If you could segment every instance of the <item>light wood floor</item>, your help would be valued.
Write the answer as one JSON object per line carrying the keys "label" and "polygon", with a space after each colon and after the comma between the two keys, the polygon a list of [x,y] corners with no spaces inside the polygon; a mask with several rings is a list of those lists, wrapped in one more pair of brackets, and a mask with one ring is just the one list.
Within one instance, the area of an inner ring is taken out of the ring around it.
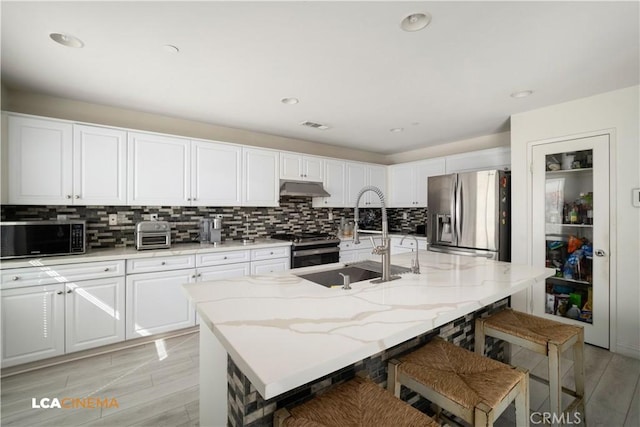
{"label": "light wood floor", "polygon": [[[82,425],[119,426],[139,425],[158,426],[198,426],[198,367],[199,361],[198,338],[196,334],[161,340],[143,346],[4,378],[1,382],[1,426],[77,426]],[[588,426],[625,427],[640,427],[640,361],[614,354],[596,347],[587,345],[585,350],[587,409]],[[45,397],[82,397],[117,398],[120,408],[72,409],[31,409],[31,399]],[[524,367],[542,377],[548,377],[546,360],[543,356],[514,347],[513,364]],[[549,410],[548,391],[544,385],[532,381],[530,387],[530,400],[531,412]],[[563,357],[564,385],[573,386],[572,357],[569,350]],[[515,414],[512,406],[499,419],[495,426],[515,426]]]}

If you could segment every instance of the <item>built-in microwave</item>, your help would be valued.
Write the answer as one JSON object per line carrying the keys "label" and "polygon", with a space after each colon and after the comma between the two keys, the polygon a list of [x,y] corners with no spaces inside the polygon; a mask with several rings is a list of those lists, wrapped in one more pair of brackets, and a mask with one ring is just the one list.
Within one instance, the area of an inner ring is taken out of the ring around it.
{"label": "built-in microwave", "polygon": [[86,222],[82,220],[60,220],[58,221],[36,221],[4,222],[0,223],[0,259],[62,255],[81,254],[85,253],[86,239]]}

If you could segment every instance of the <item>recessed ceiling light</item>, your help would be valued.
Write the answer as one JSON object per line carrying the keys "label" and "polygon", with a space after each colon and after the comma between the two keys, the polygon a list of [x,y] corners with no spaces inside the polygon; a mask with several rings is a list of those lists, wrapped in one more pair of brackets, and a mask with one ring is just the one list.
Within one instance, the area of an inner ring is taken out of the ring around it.
{"label": "recessed ceiling light", "polygon": [[284,104],[293,105],[299,103],[299,99],[294,97],[284,97],[286,98],[282,98],[281,101]]}
{"label": "recessed ceiling light", "polygon": [[62,45],[68,47],[77,48],[81,48],[85,45],[81,40],[74,36],[68,34],[58,33],[51,33],[49,36],[52,40]]}
{"label": "recessed ceiling light", "polygon": [[393,128],[389,130],[391,131],[389,132],[395,133],[399,133],[404,131],[404,128]]}
{"label": "recessed ceiling light", "polygon": [[518,91],[513,93],[512,92],[510,96],[514,98],[521,98],[529,96],[534,92],[531,90],[524,90],[522,91]]}
{"label": "recessed ceiling light", "polygon": [[429,13],[414,13],[404,18],[401,22],[401,27],[404,31],[411,32],[418,31],[423,29],[430,24],[432,17]]}
{"label": "recessed ceiling light", "polygon": [[168,44],[163,46],[163,50],[168,53],[172,54],[176,54],[180,51],[178,47],[173,45]]}
{"label": "recessed ceiling light", "polygon": [[420,122],[415,122],[411,123],[413,126],[417,126],[420,125]]}

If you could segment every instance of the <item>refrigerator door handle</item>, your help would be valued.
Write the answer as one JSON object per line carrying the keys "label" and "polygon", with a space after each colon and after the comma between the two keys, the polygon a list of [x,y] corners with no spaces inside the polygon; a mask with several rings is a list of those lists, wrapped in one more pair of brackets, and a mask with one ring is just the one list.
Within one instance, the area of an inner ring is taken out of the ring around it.
{"label": "refrigerator door handle", "polygon": [[461,237],[462,215],[463,196],[462,191],[462,180],[457,180],[456,185],[456,193],[455,216],[455,224],[456,244],[460,244]]}
{"label": "refrigerator door handle", "polygon": [[456,233],[457,222],[456,205],[457,207],[456,198],[456,192],[458,184],[457,175],[455,175],[453,180],[453,184],[451,188],[450,203],[450,215],[452,240],[452,245],[458,245],[458,237]]}

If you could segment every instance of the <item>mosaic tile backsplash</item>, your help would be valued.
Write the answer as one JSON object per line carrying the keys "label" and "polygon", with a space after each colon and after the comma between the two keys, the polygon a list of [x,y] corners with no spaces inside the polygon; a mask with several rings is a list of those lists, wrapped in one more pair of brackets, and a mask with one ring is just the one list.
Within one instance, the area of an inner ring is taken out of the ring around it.
{"label": "mosaic tile backsplash", "polygon": [[[89,248],[129,247],[135,245],[134,234],[135,224],[144,220],[149,220],[149,214],[157,214],[159,220],[170,221],[172,232],[172,244],[187,243],[197,240],[200,219],[211,218],[215,215],[223,215],[223,228],[222,235],[224,240],[238,240],[246,237],[263,238],[275,233],[322,232],[337,234],[341,219],[353,220],[353,208],[313,208],[311,198],[301,197],[282,197],[279,207],[185,207],[151,206],[39,206],[5,205],[0,208],[1,221],[42,220],[57,219],[58,215],[66,215],[66,219],[81,219],[87,221],[87,242]],[[425,224],[427,216],[427,208],[396,209],[391,207],[388,211],[389,230],[398,233],[415,232],[416,225]],[[360,216],[369,228],[381,229],[381,209],[377,209],[360,209]],[[118,225],[110,226],[108,219],[109,214],[118,214]],[[333,220],[329,219],[331,213]]]}

